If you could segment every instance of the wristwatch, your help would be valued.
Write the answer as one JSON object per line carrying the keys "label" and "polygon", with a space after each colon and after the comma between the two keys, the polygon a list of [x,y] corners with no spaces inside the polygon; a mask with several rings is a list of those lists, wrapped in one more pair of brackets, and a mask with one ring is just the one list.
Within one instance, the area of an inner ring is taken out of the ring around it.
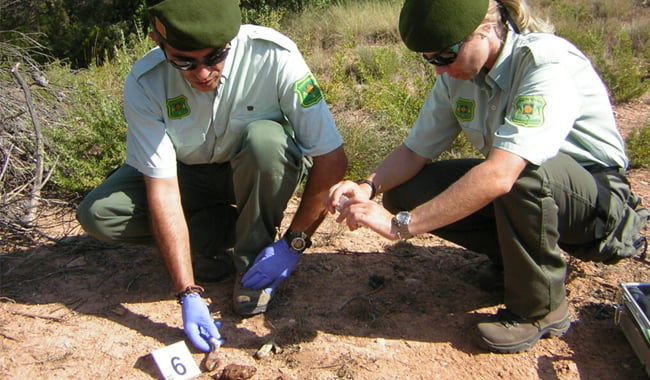
{"label": "wristwatch", "polygon": [[301,253],[312,245],[312,243],[308,236],[303,232],[299,232],[299,233],[287,231],[287,233],[283,236],[291,250],[297,253]]}
{"label": "wristwatch", "polygon": [[411,216],[410,212],[406,211],[400,211],[393,217],[392,222],[397,228],[397,235],[400,239],[405,240],[410,238],[413,236],[409,231],[408,226],[411,221]]}

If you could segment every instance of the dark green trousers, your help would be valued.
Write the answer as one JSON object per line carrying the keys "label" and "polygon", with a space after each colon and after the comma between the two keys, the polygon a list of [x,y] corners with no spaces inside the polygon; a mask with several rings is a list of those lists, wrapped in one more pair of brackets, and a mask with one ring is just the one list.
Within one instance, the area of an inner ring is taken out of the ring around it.
{"label": "dark green trousers", "polygon": [[[593,175],[569,156],[563,153],[539,166],[530,165],[524,170],[509,193],[497,199],[483,209],[455,223],[430,232],[474,251],[486,254],[497,264],[504,267],[504,302],[509,309],[522,316],[529,317],[542,316],[557,308],[565,296],[565,283],[566,265],[561,254],[561,247],[565,244],[573,247],[592,244],[605,236],[599,222],[597,205],[598,189]],[[420,173],[410,180],[384,194],[383,205],[393,213],[403,210],[410,210],[441,193],[470,169],[483,161],[479,159],[461,159],[428,163]],[[621,177],[609,179],[616,182]]]}
{"label": "dark green trousers", "polygon": [[[213,256],[221,250],[234,246],[236,269],[243,273],[263,248],[274,241],[287,204],[308,168],[308,164],[290,133],[281,124],[270,121],[256,121],[247,126],[239,143],[238,152],[230,162],[213,164],[189,165],[178,163],[177,172],[183,207],[190,235],[192,255]],[[77,209],[77,218],[86,232],[102,241],[142,244],[154,244],[143,176],[131,166],[123,165],[100,185],[87,195]]]}

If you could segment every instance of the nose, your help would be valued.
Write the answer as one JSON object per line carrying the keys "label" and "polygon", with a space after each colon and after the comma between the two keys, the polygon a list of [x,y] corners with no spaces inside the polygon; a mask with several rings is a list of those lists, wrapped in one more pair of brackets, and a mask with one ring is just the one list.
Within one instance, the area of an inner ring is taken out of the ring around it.
{"label": "nose", "polygon": [[210,66],[206,66],[205,64],[201,63],[193,70],[193,74],[198,78],[202,78],[205,79],[209,77],[212,73],[215,70]]}

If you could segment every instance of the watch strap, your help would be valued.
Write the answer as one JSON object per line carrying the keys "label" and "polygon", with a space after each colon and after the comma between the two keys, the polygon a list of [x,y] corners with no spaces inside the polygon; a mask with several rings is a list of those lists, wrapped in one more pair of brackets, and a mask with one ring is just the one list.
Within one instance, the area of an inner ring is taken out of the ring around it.
{"label": "watch strap", "polygon": [[[392,218],[392,222],[396,227],[397,229],[396,233],[399,239],[404,240],[408,239],[413,237],[408,228],[409,224],[411,220],[410,213],[406,212],[401,212],[397,214]],[[407,215],[407,221],[405,222],[401,221],[399,214],[406,213]]]}
{"label": "watch strap", "polygon": [[377,187],[374,183],[373,181],[366,179],[360,179],[356,181],[355,181],[358,185],[365,184],[369,185],[371,189],[371,193],[369,197],[371,200],[376,196],[377,191]]}

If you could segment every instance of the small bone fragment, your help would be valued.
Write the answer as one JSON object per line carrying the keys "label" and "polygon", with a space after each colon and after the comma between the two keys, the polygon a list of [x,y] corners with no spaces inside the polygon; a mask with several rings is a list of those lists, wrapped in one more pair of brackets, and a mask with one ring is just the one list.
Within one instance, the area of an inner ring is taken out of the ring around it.
{"label": "small bone fragment", "polygon": [[266,343],[255,353],[254,357],[259,360],[260,359],[269,356],[271,352],[278,354],[282,352],[282,350],[281,346],[276,343],[274,339],[271,339]]}
{"label": "small bone fragment", "polygon": [[349,198],[344,195],[342,195],[339,199],[339,201],[336,207],[336,209],[339,213],[343,209],[349,200]]}
{"label": "small bone fragment", "polygon": [[211,350],[207,355],[205,359],[204,365],[208,371],[212,371],[218,367],[220,360],[218,356],[218,351],[221,345],[219,340],[211,336],[208,340]]}

